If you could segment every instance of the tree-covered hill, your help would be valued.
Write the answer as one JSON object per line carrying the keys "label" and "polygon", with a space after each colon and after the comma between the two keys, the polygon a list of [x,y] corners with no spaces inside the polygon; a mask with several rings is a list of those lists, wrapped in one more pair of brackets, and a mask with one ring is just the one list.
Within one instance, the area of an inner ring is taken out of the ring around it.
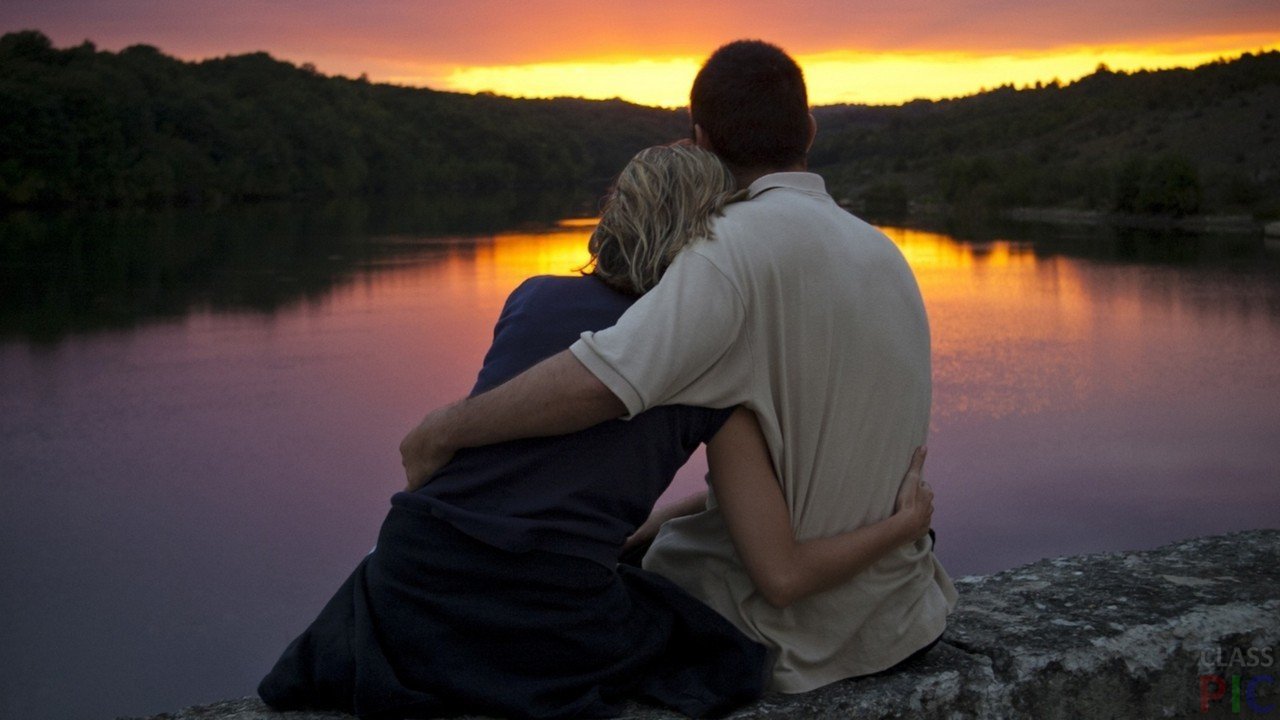
{"label": "tree-covered hill", "polygon": [[1189,69],[1119,73],[1103,68],[1065,87],[1056,83],[1022,90],[1007,86],[969,97],[943,101],[916,101],[900,107],[836,106],[818,109],[819,135],[810,162],[844,196],[872,207],[901,208],[907,201],[981,207],[1044,206],[1175,215],[1202,213],[1248,213],[1260,217],[1280,217],[1280,52],[1271,51]]}
{"label": "tree-covered hill", "polygon": [[[526,100],[442,92],[327,76],[259,53],[195,62],[179,61],[145,45],[104,53],[89,43],[58,50],[38,31],[26,31],[0,36],[0,206],[105,206],[287,198],[409,196],[452,191],[539,191],[557,187],[599,191],[638,148],[688,135],[686,114],[615,101]],[[1033,206],[1163,214],[1246,213],[1262,218],[1280,216],[1280,52],[1267,52],[1186,70],[1122,73],[1102,69],[1072,84],[1019,89],[1008,86],[951,101],[916,101],[900,107],[835,106],[816,109],[820,129],[810,165],[826,176],[835,194],[875,213],[904,212],[908,205],[982,209]]]}
{"label": "tree-covered hill", "polygon": [[683,114],[615,101],[522,100],[431,91],[321,75],[260,53],[190,63],[171,58],[148,46],[133,46],[116,53],[97,51],[91,43],[59,50],[40,32],[24,31],[0,37],[0,201],[12,205],[118,205],[218,200],[410,194],[452,190],[542,189],[547,186],[603,186],[637,149],[688,134]]}

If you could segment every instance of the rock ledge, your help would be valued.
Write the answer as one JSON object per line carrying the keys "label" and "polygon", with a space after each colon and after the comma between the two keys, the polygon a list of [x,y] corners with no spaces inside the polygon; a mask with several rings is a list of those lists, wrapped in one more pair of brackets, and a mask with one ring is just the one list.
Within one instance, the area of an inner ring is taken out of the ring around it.
{"label": "rock ledge", "polygon": [[[858,718],[997,718],[1236,717],[1280,712],[1280,594],[1280,530],[1259,530],[1188,540],[1145,552],[1120,552],[1044,560],[989,576],[964,578],[956,583],[962,598],[943,640],[923,661],[890,676],[840,682],[802,695],[771,695],[731,716],[734,720]],[[189,708],[148,720],[342,720],[351,716],[329,713],[273,713],[254,697]],[[1224,677],[1222,697],[1211,702],[1208,716],[1200,712],[1202,674]],[[643,720],[679,717],[659,710],[635,705],[628,717]],[[1239,710],[1232,712],[1231,676],[1239,676]]]}

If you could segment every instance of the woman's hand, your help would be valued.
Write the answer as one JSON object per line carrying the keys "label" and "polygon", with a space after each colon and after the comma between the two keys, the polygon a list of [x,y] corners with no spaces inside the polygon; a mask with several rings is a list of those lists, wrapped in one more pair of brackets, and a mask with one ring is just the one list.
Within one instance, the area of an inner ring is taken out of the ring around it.
{"label": "woman's hand", "polygon": [[915,540],[927,534],[931,525],[934,493],[928,484],[922,478],[923,467],[928,448],[921,447],[916,449],[908,469],[902,480],[895,504],[895,514],[907,528],[909,539]]}
{"label": "woman's hand", "polygon": [[655,510],[643,524],[623,542],[622,552],[627,552],[636,547],[653,541],[666,519],[660,510]]}
{"label": "woman's hand", "polygon": [[706,509],[707,494],[704,490],[667,505],[653,509],[648,518],[624,543],[623,548],[624,552],[644,543],[654,540],[662,525],[669,520],[701,512]]}

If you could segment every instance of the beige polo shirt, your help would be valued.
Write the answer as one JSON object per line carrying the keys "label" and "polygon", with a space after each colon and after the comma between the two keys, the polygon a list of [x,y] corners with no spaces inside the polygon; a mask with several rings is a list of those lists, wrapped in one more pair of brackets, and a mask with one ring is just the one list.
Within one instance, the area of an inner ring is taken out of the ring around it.
{"label": "beige polo shirt", "polygon": [[[889,516],[914,448],[925,442],[931,401],[929,328],[917,284],[901,253],[882,233],[835,205],[819,176],[808,173],[774,173],[751,183],[748,200],[729,206],[713,226],[714,239],[699,241],[679,254],[658,286],[635,303],[612,328],[584,335],[570,350],[635,413],[657,405],[747,406],[758,415],[799,539],[822,537],[864,526]],[[839,679],[886,669],[939,636],[957,595],[925,539],[896,550],[847,583],[778,611],[758,594],[737,557],[713,497],[705,512],[667,523],[645,560],[645,567],[673,580],[775,651],[774,689],[799,693]]]}

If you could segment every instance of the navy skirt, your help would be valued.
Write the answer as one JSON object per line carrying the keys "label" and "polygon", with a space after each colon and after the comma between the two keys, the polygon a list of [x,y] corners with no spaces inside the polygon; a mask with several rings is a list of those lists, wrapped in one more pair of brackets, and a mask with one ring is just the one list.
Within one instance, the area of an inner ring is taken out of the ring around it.
{"label": "navy skirt", "polygon": [[768,672],[768,652],[710,609],[662,577],[632,567],[610,569],[588,560],[546,552],[512,553],[484,544],[425,512],[394,505],[382,526],[376,550],[363,560],[303,634],[293,641],[257,689],[262,699],[275,709],[335,709],[373,719],[481,714],[527,718],[604,717],[617,715],[628,698],[655,704],[696,717],[721,715],[762,695]]}

